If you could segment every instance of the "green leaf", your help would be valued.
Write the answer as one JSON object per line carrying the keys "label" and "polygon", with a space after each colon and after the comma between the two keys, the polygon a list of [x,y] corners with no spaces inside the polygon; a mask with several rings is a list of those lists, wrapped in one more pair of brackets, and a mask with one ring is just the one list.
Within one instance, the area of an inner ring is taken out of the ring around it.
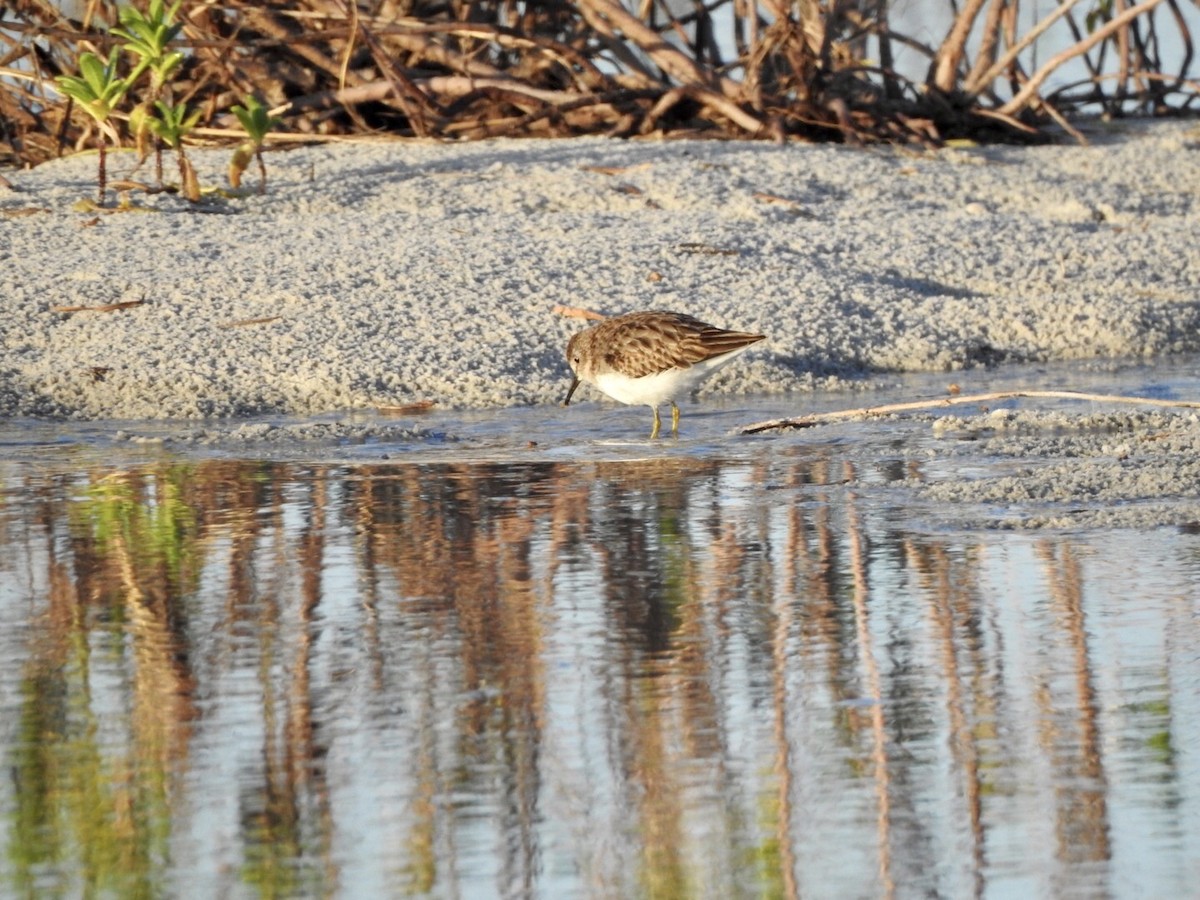
{"label": "green leaf", "polygon": [[1113,4],[1112,0],[1100,0],[1093,9],[1086,14],[1085,21],[1085,28],[1089,34],[1093,33],[1098,25],[1111,20],[1113,13]]}
{"label": "green leaf", "polygon": [[246,96],[245,101],[245,106],[235,105],[231,109],[255,146],[261,146],[266,134],[274,127],[280,123],[280,118],[270,116],[265,105],[253,96]]}
{"label": "green leaf", "polygon": [[189,114],[186,103],[171,106],[161,100],[154,103],[158,110],[158,116],[146,119],[147,127],[173,149],[178,149],[187,135],[195,126],[201,115],[201,111],[197,110]]}
{"label": "green leaf", "polygon": [[119,7],[118,16],[121,27],[113,28],[110,32],[125,40],[125,48],[150,64],[163,60],[168,45],[182,30],[182,23],[174,21],[182,2],[177,2],[164,12],[162,2],[151,2],[146,14],[131,6]]}
{"label": "green leaf", "polygon": [[[85,81],[91,90],[94,96],[99,97],[103,96],[112,80],[112,75],[114,67],[104,62],[95,54],[86,52],[80,56],[79,64],[81,73]],[[110,62],[114,59],[110,55]]]}
{"label": "green leaf", "polygon": [[56,81],[63,93],[77,101],[89,115],[100,122],[106,121],[117,104],[128,89],[130,82],[117,76],[119,52],[115,47],[106,63],[95,54],[88,52],[81,54],[79,62],[81,76],[59,76]]}
{"label": "green leaf", "polygon": [[156,73],[161,81],[166,81],[173,72],[183,61],[186,57],[185,53],[181,51],[173,51],[165,56],[155,67]]}

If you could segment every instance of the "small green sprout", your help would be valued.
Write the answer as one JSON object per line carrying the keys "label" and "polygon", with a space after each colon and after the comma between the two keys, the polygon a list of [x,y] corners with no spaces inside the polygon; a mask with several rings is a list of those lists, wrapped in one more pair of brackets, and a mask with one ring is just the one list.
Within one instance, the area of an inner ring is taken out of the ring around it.
{"label": "small green sprout", "polygon": [[199,182],[194,168],[184,152],[183,140],[195,126],[202,113],[198,110],[188,114],[186,103],[170,105],[160,100],[155,102],[159,115],[146,119],[146,125],[154,134],[170,147],[176,151],[181,178],[181,193],[191,202],[197,202],[200,198]]}
{"label": "small green sprout", "polygon": [[[128,80],[132,83],[147,69],[150,73],[150,88],[141,103],[130,115],[130,127],[136,142],[139,167],[149,155],[149,138],[152,133],[148,123],[152,116],[152,105],[162,97],[163,88],[185,58],[183,51],[168,51],[168,45],[182,30],[183,24],[175,20],[183,0],[179,0],[166,9],[162,0],[151,0],[146,14],[131,5],[118,7],[119,26],[110,30],[112,34],[123,39],[123,48],[137,58],[137,63]],[[154,145],[157,181],[162,185],[162,163],[161,142],[156,140]]]}
{"label": "small green sprout", "polygon": [[126,50],[138,57],[138,64],[129,79],[134,80],[144,71],[149,69],[152,77],[151,93],[156,95],[185,57],[182,51],[167,51],[168,45],[182,30],[183,25],[175,20],[182,3],[178,0],[170,8],[164,8],[163,0],[151,0],[146,14],[132,6],[121,6],[118,10],[120,26],[112,29],[110,33],[122,39]]}
{"label": "small green sprout", "polygon": [[266,134],[280,122],[280,118],[270,116],[265,105],[253,96],[246,96],[244,105],[235,105],[231,108],[249,139],[237,147],[229,164],[228,178],[233,189],[240,187],[241,177],[253,156],[258,162],[260,178],[258,192],[261,195],[265,193],[267,180],[265,164],[262,155],[262,149]]}
{"label": "small green sprout", "polygon": [[92,52],[84,52],[79,59],[80,76],[58,76],[56,81],[61,91],[80,105],[98,123],[98,205],[104,205],[107,182],[107,136],[115,144],[119,142],[119,136],[111,121],[113,111],[130,87],[131,79],[118,77],[119,49],[113,48],[106,62]]}

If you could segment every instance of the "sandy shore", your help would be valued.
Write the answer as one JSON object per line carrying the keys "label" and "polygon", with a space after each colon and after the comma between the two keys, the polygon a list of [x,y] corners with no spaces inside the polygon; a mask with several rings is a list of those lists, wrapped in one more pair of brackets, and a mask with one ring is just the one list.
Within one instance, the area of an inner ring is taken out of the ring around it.
{"label": "sandy shore", "polygon": [[[1194,123],[1124,123],[1095,131],[1092,146],[956,148],[925,154],[903,149],[709,142],[631,143],[600,139],[466,144],[368,143],[310,147],[270,154],[268,195],[212,199],[196,209],[170,195],[132,197],[152,211],[94,215],[71,207],[93,193],[95,156],[81,155],[7,175],[16,189],[0,191],[0,415],[127,419],[296,414],[431,401],[441,406],[484,407],[558,402],[568,381],[562,346],[581,323],[552,312],[557,303],[612,313],[659,307],[682,310],[725,326],[767,332],[769,340],[709,383],[706,392],[789,391],[861,380],[863,371],[949,370],[1010,361],[1153,355],[1200,350],[1200,132]],[[228,152],[194,151],[204,184],[220,185]],[[117,312],[55,310],[143,300]],[[112,176],[126,175],[132,158],[116,156]]]}

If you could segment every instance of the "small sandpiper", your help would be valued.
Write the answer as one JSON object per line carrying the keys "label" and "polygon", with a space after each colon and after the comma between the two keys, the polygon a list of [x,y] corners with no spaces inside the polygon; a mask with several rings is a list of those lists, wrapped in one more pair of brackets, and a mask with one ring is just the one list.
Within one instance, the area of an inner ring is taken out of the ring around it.
{"label": "small sandpiper", "polygon": [[658,406],[669,402],[672,409],[672,433],[677,433],[680,412],[675,400],[691,393],[702,381],[749,347],[765,338],[763,334],[730,331],[703,322],[689,315],[670,311],[643,311],[609,318],[572,336],[567,347],[567,360],[575,376],[562,406],[567,405],[581,382],[586,382],[617,401],[628,405],[645,404],[652,408],[654,416],[651,438],[658,437],[661,425]]}

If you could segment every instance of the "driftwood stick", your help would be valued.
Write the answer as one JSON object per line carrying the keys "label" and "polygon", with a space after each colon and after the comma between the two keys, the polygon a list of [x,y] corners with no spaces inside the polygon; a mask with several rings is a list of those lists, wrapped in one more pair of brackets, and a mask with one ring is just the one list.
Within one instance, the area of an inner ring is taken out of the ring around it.
{"label": "driftwood stick", "polygon": [[736,433],[749,434],[776,429],[812,427],[823,423],[865,416],[878,415],[918,409],[937,408],[1017,398],[1047,398],[1109,403],[1125,403],[1167,408],[1185,408],[1200,409],[1200,401],[1167,400],[1123,395],[1098,394],[1065,390],[1013,390],[971,395],[959,395],[819,413],[803,416],[767,420],[740,427]]}
{"label": "driftwood stick", "polygon": [[559,304],[553,307],[551,313],[566,317],[590,320],[602,320],[606,318],[604,314],[584,308],[567,306]]}
{"label": "driftwood stick", "polygon": [[80,305],[58,306],[50,306],[48,311],[59,313],[96,312],[106,312],[117,311],[132,308],[144,304],[146,300],[131,300],[93,306]]}

